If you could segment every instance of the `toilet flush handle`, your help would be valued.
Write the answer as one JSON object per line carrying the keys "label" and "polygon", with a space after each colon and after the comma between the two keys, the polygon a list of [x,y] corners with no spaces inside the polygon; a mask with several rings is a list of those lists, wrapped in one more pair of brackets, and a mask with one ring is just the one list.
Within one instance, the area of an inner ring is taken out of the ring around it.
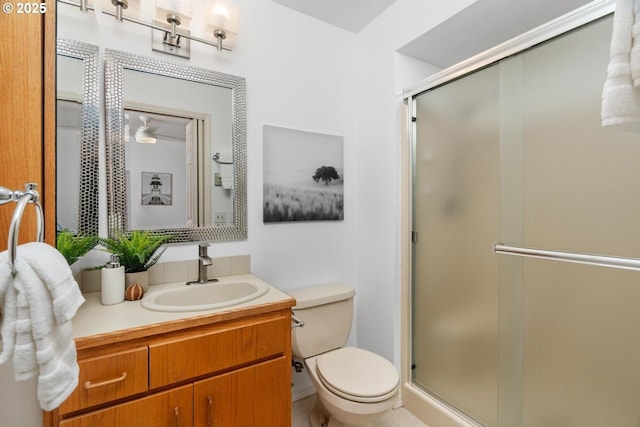
{"label": "toilet flush handle", "polygon": [[291,319],[293,323],[293,328],[300,327],[304,327],[304,322],[295,317],[295,316],[292,311],[291,318]]}

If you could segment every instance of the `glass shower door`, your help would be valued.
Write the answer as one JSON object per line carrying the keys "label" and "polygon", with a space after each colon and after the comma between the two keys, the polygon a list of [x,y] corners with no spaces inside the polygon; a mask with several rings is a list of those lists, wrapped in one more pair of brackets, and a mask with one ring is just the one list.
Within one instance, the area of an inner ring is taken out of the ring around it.
{"label": "glass shower door", "polygon": [[[640,135],[600,127],[600,112],[602,88],[606,76],[613,19],[607,17],[524,53],[522,82],[523,110],[523,246],[581,253],[640,258]],[[637,331],[640,320],[640,272],[525,258],[523,262],[522,364],[522,426],[552,425],[571,427],[636,426],[640,421],[640,335]]]}
{"label": "glass shower door", "polygon": [[523,427],[555,426],[570,427],[637,426],[640,416],[640,272],[496,254],[492,248],[495,243],[568,252],[640,258],[640,136],[600,127],[600,100],[607,67],[612,19],[606,17],[415,97],[413,218],[418,240],[413,247],[412,330],[412,382],[484,426]]}
{"label": "glass shower door", "polygon": [[418,236],[413,255],[413,382],[487,425],[495,425],[497,417],[498,309],[498,259],[490,250],[499,232],[499,68],[491,67],[427,93],[416,100],[417,107],[414,190],[414,228]]}

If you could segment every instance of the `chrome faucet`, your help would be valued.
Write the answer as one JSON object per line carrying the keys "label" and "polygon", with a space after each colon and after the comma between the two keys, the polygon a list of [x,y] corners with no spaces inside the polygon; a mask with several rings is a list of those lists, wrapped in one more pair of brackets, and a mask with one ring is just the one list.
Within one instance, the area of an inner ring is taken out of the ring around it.
{"label": "chrome faucet", "polygon": [[185,284],[187,285],[196,284],[202,284],[210,282],[217,282],[219,279],[208,279],[207,268],[213,264],[211,257],[208,256],[207,251],[209,244],[204,243],[200,243],[199,246],[198,271],[198,277],[197,281],[190,281]]}

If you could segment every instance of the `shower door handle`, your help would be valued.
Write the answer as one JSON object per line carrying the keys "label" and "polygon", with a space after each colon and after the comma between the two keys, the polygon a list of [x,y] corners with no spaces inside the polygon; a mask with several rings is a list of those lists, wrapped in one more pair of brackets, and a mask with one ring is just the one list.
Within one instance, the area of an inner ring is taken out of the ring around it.
{"label": "shower door handle", "polygon": [[583,264],[630,270],[640,270],[640,261],[639,259],[588,254],[558,251],[512,246],[506,245],[502,243],[497,243],[493,248],[495,253],[528,257]]}

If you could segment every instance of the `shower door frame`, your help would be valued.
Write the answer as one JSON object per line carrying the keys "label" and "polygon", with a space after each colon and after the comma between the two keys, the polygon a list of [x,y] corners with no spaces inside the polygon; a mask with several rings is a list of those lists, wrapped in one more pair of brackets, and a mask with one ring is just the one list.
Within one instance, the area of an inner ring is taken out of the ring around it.
{"label": "shower door frame", "polygon": [[414,155],[416,147],[414,123],[412,119],[416,113],[415,97],[429,90],[461,77],[567,32],[612,13],[615,9],[615,0],[597,0],[484,52],[459,63],[432,76],[404,90],[403,96],[404,100],[401,110],[401,183],[402,187],[401,244],[401,279],[402,283],[401,308],[401,373],[403,406],[431,427],[465,427],[480,426],[477,422],[414,384],[411,377],[412,353],[412,301],[411,301],[414,228],[413,223],[413,208],[414,186],[413,182],[415,167]]}

